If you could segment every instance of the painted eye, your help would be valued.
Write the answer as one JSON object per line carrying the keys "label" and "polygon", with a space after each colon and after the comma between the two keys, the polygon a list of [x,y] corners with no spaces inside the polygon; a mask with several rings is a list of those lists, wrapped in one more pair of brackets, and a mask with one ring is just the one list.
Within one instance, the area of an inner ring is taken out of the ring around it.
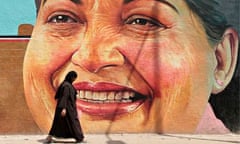
{"label": "painted eye", "polygon": [[156,20],[152,19],[152,18],[144,16],[135,15],[130,17],[126,20],[125,24],[132,25],[136,27],[144,29],[153,30],[160,28],[165,28],[165,26]]}
{"label": "painted eye", "polygon": [[66,15],[62,15],[64,14],[60,15],[55,15],[51,17],[50,18],[48,21],[50,23],[77,23],[78,21],[74,18],[70,16]]}
{"label": "painted eye", "polygon": [[138,19],[133,20],[131,24],[139,25],[143,25],[154,26],[154,23],[145,19],[138,18]]}

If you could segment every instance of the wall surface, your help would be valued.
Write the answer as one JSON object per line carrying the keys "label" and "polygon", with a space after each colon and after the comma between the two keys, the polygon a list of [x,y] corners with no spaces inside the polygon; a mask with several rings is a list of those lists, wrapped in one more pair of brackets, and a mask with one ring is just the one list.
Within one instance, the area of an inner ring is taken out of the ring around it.
{"label": "wall surface", "polygon": [[[23,65],[26,49],[30,40],[31,40],[30,35],[34,26],[36,17],[36,11],[34,3],[34,0],[26,0],[19,2],[19,0],[13,0],[9,1],[3,1],[0,6],[0,15],[1,19],[0,24],[0,79],[1,83],[0,88],[1,93],[0,96],[0,134],[16,134],[27,133],[31,134],[40,133],[46,133],[50,123],[46,123],[43,127],[43,122],[39,122],[45,117],[39,120],[31,107],[29,100],[26,101],[25,96],[23,82]],[[228,87],[223,92],[218,95],[212,95],[209,101],[217,118],[232,132],[240,132],[240,74],[239,61],[240,57],[238,57],[238,64],[235,76]],[[228,21],[239,33],[240,31],[240,0],[219,0],[221,9],[226,16]],[[194,123],[197,119],[189,119],[188,123]],[[85,127],[90,133],[95,131],[90,130],[93,126],[90,128]],[[87,125],[86,120],[82,124]],[[59,53],[60,57],[65,54]],[[125,126],[120,124],[117,128],[123,126]],[[52,112],[51,114],[50,118],[53,118]],[[174,133],[174,128],[170,130]],[[150,131],[154,131],[152,127]],[[124,132],[124,130],[120,130],[120,132]],[[124,124],[128,126],[128,123]],[[137,129],[136,131],[142,131]],[[96,131],[98,133],[102,131]],[[211,133],[210,131],[205,133]]]}

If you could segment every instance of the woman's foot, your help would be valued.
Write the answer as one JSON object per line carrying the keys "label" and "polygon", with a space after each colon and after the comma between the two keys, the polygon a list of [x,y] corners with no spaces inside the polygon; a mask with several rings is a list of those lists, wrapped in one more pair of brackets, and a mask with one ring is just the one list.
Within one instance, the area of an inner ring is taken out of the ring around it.
{"label": "woman's foot", "polygon": [[52,143],[53,141],[52,136],[50,135],[48,135],[46,139],[46,143]]}
{"label": "woman's foot", "polygon": [[79,139],[79,141],[77,138],[75,143],[77,144],[81,144],[85,142],[84,141],[83,139]]}
{"label": "woman's foot", "polygon": [[84,137],[83,135],[79,136],[81,137],[75,138],[76,139],[76,143],[78,144],[79,142],[79,144],[82,143],[83,143]]}

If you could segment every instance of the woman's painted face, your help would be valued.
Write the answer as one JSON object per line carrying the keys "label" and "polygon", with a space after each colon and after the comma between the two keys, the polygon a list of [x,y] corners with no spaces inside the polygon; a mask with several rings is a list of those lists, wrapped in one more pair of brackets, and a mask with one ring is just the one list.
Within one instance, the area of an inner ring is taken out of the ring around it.
{"label": "woman's painted face", "polygon": [[78,0],[46,0],[41,6],[33,33],[27,49],[24,61],[24,83],[26,99],[34,118],[39,126],[44,131],[48,131],[51,125],[55,108],[54,94],[67,73],[72,70],[78,72],[78,77],[73,83],[78,92],[77,101],[77,107],[81,123],[85,132],[166,132],[194,132],[197,126],[208,100],[211,91],[214,69],[214,51],[208,43],[206,36],[198,18],[188,8],[184,1],[174,0]]}

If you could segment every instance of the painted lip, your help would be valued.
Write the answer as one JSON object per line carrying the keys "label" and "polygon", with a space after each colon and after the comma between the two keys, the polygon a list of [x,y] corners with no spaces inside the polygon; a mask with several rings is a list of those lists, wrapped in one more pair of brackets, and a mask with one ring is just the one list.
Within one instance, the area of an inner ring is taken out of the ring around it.
{"label": "painted lip", "polygon": [[111,83],[102,82],[94,83],[83,82],[81,83],[75,83],[74,86],[77,90],[77,106],[78,110],[79,110],[90,115],[100,116],[105,117],[113,116],[126,113],[132,112],[142,105],[147,98],[148,97],[144,95],[137,92],[130,88]]}

